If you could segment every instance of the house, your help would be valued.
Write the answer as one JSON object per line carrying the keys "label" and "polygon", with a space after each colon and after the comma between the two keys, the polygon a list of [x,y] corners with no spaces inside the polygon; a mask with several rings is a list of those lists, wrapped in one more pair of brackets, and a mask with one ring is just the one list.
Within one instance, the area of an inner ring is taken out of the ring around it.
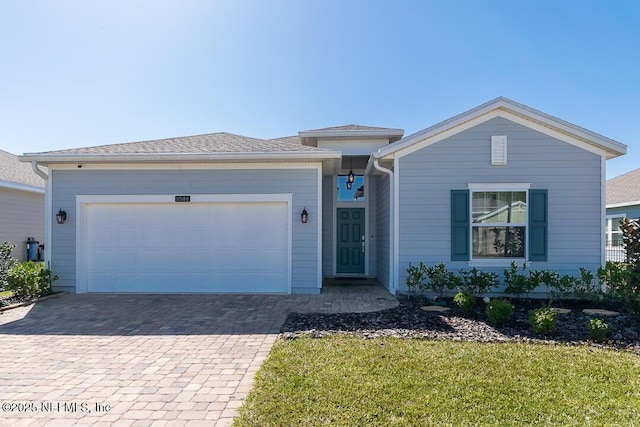
{"label": "house", "polygon": [[350,125],[303,131],[294,136],[267,140],[222,133],[27,154],[20,159],[48,169],[46,211],[47,259],[58,276],[57,289],[75,292],[228,292],[319,293],[326,277],[374,277],[393,293],[405,291],[405,271],[411,262],[445,263],[453,270],[475,266],[500,272],[513,260],[532,263],[532,268],[577,273],[579,266],[594,270],[604,262],[605,160],[625,154],[626,145],[502,97],[406,137],[401,129]]}
{"label": "house", "polygon": [[28,257],[26,241],[31,238],[39,243],[34,245],[33,260],[37,259],[38,250],[37,246],[44,243],[44,220],[45,180],[34,172],[29,164],[21,163],[16,156],[0,149],[0,243],[7,241],[16,246],[11,256],[21,261],[26,261]]}
{"label": "house", "polygon": [[640,169],[637,169],[608,180],[606,184],[606,226],[605,230],[607,258],[608,261],[625,261],[625,253],[621,237],[620,220],[625,218],[634,219],[640,218]]}

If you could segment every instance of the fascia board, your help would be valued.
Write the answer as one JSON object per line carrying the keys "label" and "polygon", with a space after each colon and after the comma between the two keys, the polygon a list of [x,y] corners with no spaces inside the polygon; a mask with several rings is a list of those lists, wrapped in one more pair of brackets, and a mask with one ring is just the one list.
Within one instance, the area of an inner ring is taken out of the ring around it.
{"label": "fascia board", "polygon": [[281,160],[311,160],[340,159],[343,153],[336,151],[324,151],[322,152],[305,152],[279,153],[267,152],[245,153],[216,153],[212,154],[202,153],[192,153],[188,154],[176,153],[157,153],[151,154],[147,153],[115,154],[32,154],[28,153],[17,157],[24,162],[35,161],[42,164],[57,163],[94,162],[113,162],[117,163],[128,162],[173,162],[177,161],[192,162],[223,161],[235,160],[248,161]]}
{"label": "fascia board", "polygon": [[12,182],[8,181],[0,180],[0,188],[5,188],[15,190],[44,194],[45,190],[44,187],[41,187],[24,184]]}
{"label": "fascia board", "polygon": [[405,130],[399,129],[386,129],[384,130],[343,130],[321,131],[307,131],[299,132],[299,136],[303,138],[309,137],[314,138],[336,138],[355,137],[359,138],[376,137],[402,136]]}
{"label": "fascia board", "polygon": [[375,156],[381,158],[405,149],[416,143],[443,133],[447,133],[468,122],[473,121],[494,111],[498,117],[503,110],[506,116],[510,114],[519,116],[527,120],[566,134],[574,138],[588,143],[607,152],[607,158],[617,157],[626,153],[627,146],[616,141],[548,115],[539,111],[503,98],[498,98],[466,112],[408,136],[390,146],[384,147]]}
{"label": "fascia board", "polygon": [[640,200],[635,200],[637,201],[622,202],[618,203],[608,204],[606,206],[607,209],[612,208],[625,207],[629,206],[640,205]]}

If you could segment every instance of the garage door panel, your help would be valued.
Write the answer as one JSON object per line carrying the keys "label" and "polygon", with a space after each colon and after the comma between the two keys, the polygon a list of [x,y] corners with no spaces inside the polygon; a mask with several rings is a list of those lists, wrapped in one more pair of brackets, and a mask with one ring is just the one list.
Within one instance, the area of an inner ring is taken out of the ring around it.
{"label": "garage door panel", "polygon": [[289,257],[288,206],[287,202],[211,203],[186,204],[160,203],[135,204],[131,203],[91,204],[86,207],[86,269],[87,289],[91,292],[289,292]]}

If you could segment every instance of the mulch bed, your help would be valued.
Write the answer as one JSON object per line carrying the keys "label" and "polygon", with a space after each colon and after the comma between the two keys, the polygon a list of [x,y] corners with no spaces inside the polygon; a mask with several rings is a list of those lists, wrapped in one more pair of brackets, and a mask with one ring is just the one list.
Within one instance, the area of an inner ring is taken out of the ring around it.
{"label": "mulch bed", "polygon": [[[281,337],[288,339],[304,336],[323,337],[328,335],[345,333],[358,335],[366,338],[389,337],[441,339],[465,341],[496,342],[512,341],[519,342],[532,342],[554,344],[588,344],[628,350],[640,353],[640,316],[624,313],[616,317],[601,317],[609,326],[608,340],[601,343],[594,343],[588,335],[587,326],[589,320],[599,316],[590,316],[581,312],[583,308],[612,308],[599,306],[583,301],[562,301],[555,303],[554,307],[570,308],[571,313],[557,315],[557,332],[544,336],[535,334],[528,323],[529,311],[534,308],[545,306],[547,302],[543,300],[522,300],[514,301],[515,309],[514,314],[508,323],[500,326],[494,326],[489,323],[484,311],[486,304],[480,300],[473,312],[464,316],[455,310],[444,313],[424,312],[421,307],[432,304],[429,300],[419,297],[399,297],[399,307],[383,311],[367,313],[317,314],[290,313],[281,329]],[[448,300],[448,307],[453,307]]]}

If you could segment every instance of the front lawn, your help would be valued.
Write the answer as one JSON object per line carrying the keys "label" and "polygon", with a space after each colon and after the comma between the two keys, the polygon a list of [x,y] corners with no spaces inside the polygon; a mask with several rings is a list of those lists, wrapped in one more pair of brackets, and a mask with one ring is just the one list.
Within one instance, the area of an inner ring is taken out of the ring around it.
{"label": "front lawn", "polygon": [[572,425],[576,426],[601,425],[640,426],[640,356],[627,352],[603,349],[585,345],[573,346],[518,343],[488,343],[389,338],[368,339],[342,335],[318,339],[306,337],[279,341],[256,376],[255,384],[233,425],[240,426],[333,425],[368,426],[435,425],[439,426],[504,425]]}

